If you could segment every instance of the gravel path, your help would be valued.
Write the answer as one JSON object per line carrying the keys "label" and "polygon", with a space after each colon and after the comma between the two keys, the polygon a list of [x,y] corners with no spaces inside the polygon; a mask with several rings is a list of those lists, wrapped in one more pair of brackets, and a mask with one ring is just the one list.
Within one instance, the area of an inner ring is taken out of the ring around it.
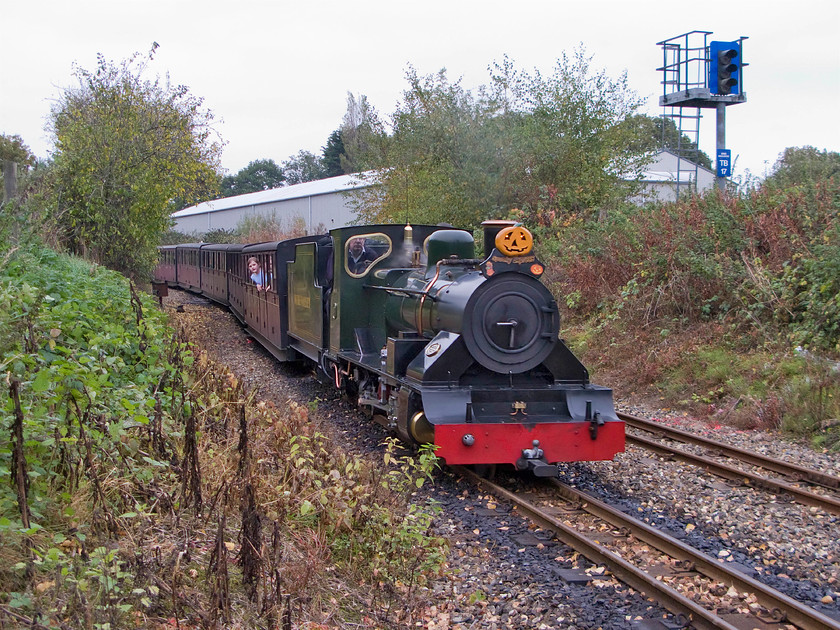
{"label": "gravel path", "polygon": [[[665,613],[591,564],[488,497],[483,496],[445,470],[437,474],[432,492],[443,509],[436,526],[439,533],[452,541],[447,570],[425,593],[430,603],[425,627],[431,630],[492,630],[506,628],[629,628],[638,619],[669,618]],[[726,561],[734,561],[753,568],[763,581],[794,591],[799,598],[840,619],[840,529],[837,517],[747,488],[733,488],[683,463],[659,461],[654,455],[632,448],[612,462],[581,463],[568,466],[565,479],[657,524],[665,522],[683,538]],[[186,293],[172,291],[163,305],[174,314],[177,306],[206,321],[204,339],[194,340],[231,369],[261,397],[283,404],[290,398],[305,401],[318,400],[318,411],[335,426],[335,438],[349,450],[372,456],[385,434],[379,426],[360,422],[361,414],[327,385],[319,384],[308,371],[280,365],[244,334],[232,314]],[[713,436],[738,446],[840,474],[840,461],[769,434],[705,425],[689,418],[624,405],[622,410],[645,417],[657,417],[682,428]],[[570,583],[560,577],[562,570],[578,567],[597,579],[584,584]]]}

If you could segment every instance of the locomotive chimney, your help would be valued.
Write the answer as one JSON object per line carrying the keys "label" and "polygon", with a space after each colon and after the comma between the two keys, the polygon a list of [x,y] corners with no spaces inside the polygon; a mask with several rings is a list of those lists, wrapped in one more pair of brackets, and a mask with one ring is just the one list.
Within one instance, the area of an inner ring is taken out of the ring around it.
{"label": "locomotive chimney", "polygon": [[495,239],[497,235],[502,229],[516,225],[516,221],[504,220],[490,220],[482,222],[483,232],[485,258],[490,256],[495,246]]}

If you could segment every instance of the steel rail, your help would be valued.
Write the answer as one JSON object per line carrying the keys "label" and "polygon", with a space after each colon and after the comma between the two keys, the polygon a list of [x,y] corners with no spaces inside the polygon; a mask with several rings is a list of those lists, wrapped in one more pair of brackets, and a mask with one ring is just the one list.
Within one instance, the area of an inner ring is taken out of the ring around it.
{"label": "steel rail", "polygon": [[638,429],[657,434],[673,440],[698,445],[720,453],[725,456],[792,477],[831,488],[840,489],[840,477],[794,464],[778,460],[750,451],[738,448],[685,431],[664,425],[663,424],[624,413],[617,413],[618,417],[628,425]]}
{"label": "steel rail", "polygon": [[[620,528],[625,528],[640,540],[684,562],[690,563],[694,570],[712,579],[728,583],[743,592],[751,592],[766,609],[782,611],[787,621],[805,630],[840,630],[840,623],[812,608],[785,595],[658,530],[554,479],[556,486],[564,497],[580,504],[582,509]],[[494,494],[512,503],[525,515],[539,525],[554,532],[565,543],[592,561],[605,564],[621,581],[642,592],[655,596],[671,612],[688,617],[695,628],[733,629],[737,627],[687,598],[671,587],[623,559],[598,543],[561,522],[521,497],[462,467],[452,468]]]}
{"label": "steel rail", "polygon": [[788,494],[796,501],[802,504],[818,507],[834,514],[840,514],[840,500],[829,496],[820,495],[784,482],[775,480],[718,462],[712,459],[687,452],[678,448],[670,447],[649,439],[627,434],[625,442],[650,450],[667,457],[672,457],[705,469],[716,475],[779,494]]}
{"label": "steel rail", "polygon": [[521,513],[540,526],[555,533],[561,541],[592,561],[607,566],[612,573],[624,583],[641,592],[654,597],[667,609],[673,613],[690,619],[692,626],[704,630],[738,630],[737,627],[697,604],[666,584],[647,573],[541,510],[524,499],[463,467],[452,467],[453,470],[466,477],[495,495],[512,503]]}
{"label": "steel rail", "polygon": [[754,594],[761,605],[770,610],[778,609],[784,612],[787,620],[802,628],[840,628],[839,623],[810,607],[735,569],[665,533],[614,508],[594,497],[571,487],[557,480],[551,480],[564,497],[580,504],[582,509],[616,526],[625,528],[639,539],[677,559],[690,563],[696,571],[712,579],[724,582],[735,587],[741,592],[749,592]]}

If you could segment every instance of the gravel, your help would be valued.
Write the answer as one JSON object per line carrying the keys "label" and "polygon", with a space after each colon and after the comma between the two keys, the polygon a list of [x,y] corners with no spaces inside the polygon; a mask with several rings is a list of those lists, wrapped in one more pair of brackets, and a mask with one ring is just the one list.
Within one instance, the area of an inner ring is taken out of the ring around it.
{"label": "gravel", "polygon": [[[446,571],[424,593],[429,605],[422,627],[432,630],[492,630],[506,628],[628,628],[641,619],[673,620],[670,615],[551,537],[459,479],[450,471],[442,470],[429,490],[443,508],[436,524],[437,533],[450,540],[451,550]],[[733,487],[689,465],[665,460],[631,446],[613,462],[576,463],[565,467],[564,480],[660,527],[726,562],[737,562],[755,571],[755,577],[840,620],[840,531],[838,517],[745,487]],[[373,456],[384,435],[380,426],[361,422],[361,414],[328,386],[317,382],[309,371],[282,366],[250,339],[227,311],[188,294],[173,290],[163,303],[170,312],[180,307],[206,321],[204,339],[193,340],[230,368],[261,397],[284,403],[288,398],[319,401],[319,411],[334,422],[336,438],[350,451]],[[769,433],[713,426],[666,411],[621,405],[623,410],[643,417],[654,417],[687,430],[722,439],[734,445],[840,475],[840,461]],[[563,571],[575,568],[590,575],[588,582],[565,581]]]}
{"label": "gravel", "polygon": [[[695,547],[726,562],[736,562],[752,570],[753,577],[840,620],[840,517],[816,508],[795,503],[769,492],[726,482],[685,463],[662,459],[640,448],[630,447],[613,461],[578,464],[579,487],[584,486],[628,512],[666,529]],[[742,448],[838,475],[838,462],[826,454],[819,453],[776,434],[760,431],[744,431],[718,425],[710,426],[692,418],[634,407],[622,411],[645,417],[659,419],[671,425]]]}

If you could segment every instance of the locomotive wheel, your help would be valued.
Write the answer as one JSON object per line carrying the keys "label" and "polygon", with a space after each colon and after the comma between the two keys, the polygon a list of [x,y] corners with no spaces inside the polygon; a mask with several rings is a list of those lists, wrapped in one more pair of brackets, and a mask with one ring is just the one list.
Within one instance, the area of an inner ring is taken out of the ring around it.
{"label": "locomotive wheel", "polygon": [[344,378],[342,383],[342,387],[341,391],[352,401],[357,401],[359,397],[359,388],[358,383],[354,380]]}

